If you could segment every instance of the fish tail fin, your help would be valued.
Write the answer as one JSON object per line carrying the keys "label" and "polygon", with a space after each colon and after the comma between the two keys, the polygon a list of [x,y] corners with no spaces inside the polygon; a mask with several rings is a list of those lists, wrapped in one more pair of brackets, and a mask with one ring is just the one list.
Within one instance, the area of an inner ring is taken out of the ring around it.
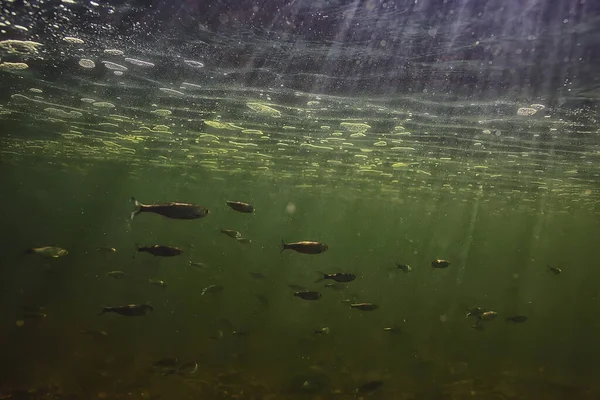
{"label": "fish tail fin", "polygon": [[131,198],[132,204],[133,202],[134,209],[131,213],[130,218],[130,220],[133,220],[135,216],[142,212],[143,205],[132,196]]}
{"label": "fish tail fin", "polygon": [[282,247],[280,253],[287,249],[287,245],[282,238],[281,241]]}
{"label": "fish tail fin", "polygon": [[320,275],[319,279],[318,279],[314,282],[317,283],[321,282],[327,278],[327,274],[320,271],[318,271],[316,272]]}

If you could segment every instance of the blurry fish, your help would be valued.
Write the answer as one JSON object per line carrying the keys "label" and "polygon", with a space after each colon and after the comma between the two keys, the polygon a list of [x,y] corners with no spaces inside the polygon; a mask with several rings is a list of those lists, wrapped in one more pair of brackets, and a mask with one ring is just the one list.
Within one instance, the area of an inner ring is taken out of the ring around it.
{"label": "blurry fish", "polygon": [[324,327],[316,330],[314,330],[314,334],[321,334],[321,335],[325,334],[329,334],[330,330],[330,328],[328,327]]}
{"label": "blurry fish", "polygon": [[182,249],[175,247],[162,245],[140,246],[136,244],[136,251],[134,255],[140,252],[146,252],[154,256],[168,257],[180,255],[184,252]]}
{"label": "blurry fish", "polygon": [[485,310],[480,307],[474,307],[467,309],[466,316],[467,317],[471,317],[480,318],[481,316],[485,311]]}
{"label": "blurry fish", "polygon": [[250,276],[255,279],[263,279],[267,276],[259,272],[249,272]]}
{"label": "blurry fish", "polygon": [[446,260],[437,259],[432,262],[432,267],[435,268],[446,268],[450,266],[450,262]]}
{"label": "blurry fish", "polygon": [[131,220],[140,213],[149,212],[162,215],[169,218],[176,219],[195,219],[204,217],[209,214],[209,210],[201,206],[185,203],[170,202],[170,203],[154,205],[146,205],[142,204],[132,197],[135,209],[131,214]]}
{"label": "blurry fish", "polygon": [[23,314],[24,318],[33,319],[42,319],[47,317],[47,314],[39,312],[27,312]]}
{"label": "blurry fish", "polygon": [[237,230],[221,229],[221,232],[232,238],[241,238],[242,236],[242,234],[238,231]]}
{"label": "blurry fish", "polygon": [[498,315],[498,313],[494,311],[486,311],[480,316],[481,320],[485,321],[489,321],[495,319]]}
{"label": "blurry fish", "polygon": [[548,270],[552,272],[557,275],[562,273],[562,271],[561,269],[556,267],[548,266]]}
{"label": "blurry fish", "polygon": [[355,399],[360,394],[368,393],[373,391],[379,388],[383,385],[384,382],[379,380],[373,380],[375,381],[370,381],[359,386],[355,391]]}
{"label": "blurry fish", "polygon": [[44,246],[46,247],[31,248],[26,251],[26,254],[36,254],[46,258],[57,258],[62,257],[68,255],[68,251],[64,249],[58,247]]}
{"label": "blurry fish", "polygon": [[220,292],[225,288],[221,285],[210,285],[202,290],[201,294],[202,296],[206,294],[207,293],[218,293]]}
{"label": "blurry fish", "polygon": [[372,303],[353,303],[355,304],[350,304],[351,307],[362,311],[372,311],[377,309],[379,307],[378,306]]}
{"label": "blurry fish", "polygon": [[337,290],[344,287],[343,285],[339,285],[335,283],[328,283],[324,284],[324,287],[329,288],[335,290]]}
{"label": "blurry fish", "polygon": [[165,288],[167,287],[167,284],[162,280],[149,279],[149,283],[153,285],[159,286]]}
{"label": "blurry fish", "polygon": [[412,271],[412,268],[408,265],[398,264],[397,262],[396,266],[398,270],[399,269],[406,273],[407,273]]}
{"label": "blurry fish", "polygon": [[516,316],[511,316],[506,318],[506,320],[507,322],[520,323],[526,322],[528,319],[528,317],[523,315],[514,315]]}
{"label": "blurry fish", "polygon": [[94,337],[95,338],[103,338],[108,336],[108,333],[104,331],[93,330],[85,329],[81,329],[80,332],[82,334]]}
{"label": "blurry fish", "polygon": [[256,209],[251,205],[247,203],[240,202],[234,201],[227,201],[226,204],[231,208],[236,211],[244,213],[253,213]]}
{"label": "blurry fish", "polygon": [[400,329],[395,327],[384,327],[383,330],[390,333],[395,334],[401,333]]}
{"label": "blurry fish", "polygon": [[189,265],[192,267],[204,269],[208,268],[209,266],[208,264],[200,262],[189,261]]}
{"label": "blurry fish", "polygon": [[321,298],[321,294],[315,291],[299,291],[294,293],[294,297],[295,296],[305,300],[317,300]]}
{"label": "blurry fish", "polygon": [[323,275],[322,276],[321,278],[316,281],[316,282],[320,282],[324,280],[333,280],[339,283],[345,283],[350,282],[356,279],[356,275],[355,275],[351,273],[333,273],[327,274],[329,273],[318,272]]}
{"label": "blurry fish", "polygon": [[107,276],[117,279],[126,276],[126,273],[123,271],[111,271],[106,273]]}
{"label": "blurry fish", "polygon": [[99,252],[111,253],[115,253],[116,251],[116,249],[112,247],[101,246],[96,248],[96,250]]}
{"label": "blurry fish", "polygon": [[290,249],[300,253],[307,254],[317,254],[322,253],[328,250],[328,245],[319,242],[309,241],[304,241],[292,243],[285,243],[282,239],[282,248],[281,252],[287,249]]}
{"label": "blurry fish", "polygon": [[236,238],[236,241],[239,243],[246,244],[250,244],[253,242],[250,239],[242,237],[238,237],[240,238]]}
{"label": "blurry fish", "polygon": [[194,374],[198,371],[198,365],[196,362],[192,361],[193,362],[188,362],[180,365],[176,370],[177,374],[184,376],[188,376]]}
{"label": "blurry fish", "polygon": [[147,314],[152,311],[153,311],[153,307],[149,305],[145,304],[128,304],[130,305],[111,307],[106,307],[101,311],[99,315],[102,315],[106,313],[113,312],[123,316],[143,316]]}

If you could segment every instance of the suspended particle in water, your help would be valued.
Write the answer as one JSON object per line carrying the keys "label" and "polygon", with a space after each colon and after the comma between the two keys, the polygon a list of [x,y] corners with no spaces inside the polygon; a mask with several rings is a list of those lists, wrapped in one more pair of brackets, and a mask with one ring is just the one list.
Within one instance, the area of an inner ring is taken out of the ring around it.
{"label": "suspended particle in water", "polygon": [[286,207],[286,213],[290,214],[290,215],[295,213],[296,209],[295,203],[289,202]]}
{"label": "suspended particle in water", "polygon": [[87,59],[80,59],[78,63],[81,67],[88,69],[91,69],[95,68],[95,64],[93,60]]}

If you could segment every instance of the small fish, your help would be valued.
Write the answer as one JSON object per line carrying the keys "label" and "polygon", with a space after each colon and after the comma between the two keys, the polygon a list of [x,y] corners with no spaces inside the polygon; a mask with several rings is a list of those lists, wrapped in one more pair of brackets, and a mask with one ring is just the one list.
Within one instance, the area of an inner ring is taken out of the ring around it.
{"label": "small fish", "polygon": [[247,203],[235,201],[227,201],[226,204],[231,208],[236,211],[244,213],[253,213],[256,209],[251,205]]}
{"label": "small fish", "polygon": [[330,330],[330,328],[328,327],[324,327],[316,330],[314,330],[314,334],[321,334],[319,335],[329,334]]}
{"label": "small fish", "polygon": [[319,292],[306,290],[308,291],[299,291],[294,293],[294,296],[298,297],[305,300],[317,300],[321,298],[321,294]]}
{"label": "small fish", "polygon": [[167,287],[167,285],[164,280],[159,280],[149,279],[149,283],[153,285],[159,286],[165,288]]}
{"label": "small fish", "polygon": [[408,265],[398,264],[397,262],[396,266],[398,270],[399,269],[406,273],[407,273],[412,271],[412,268]]}
{"label": "small fish", "polygon": [[250,276],[255,279],[263,279],[267,276],[259,272],[249,272]]}
{"label": "small fish", "polygon": [[106,313],[113,312],[120,315],[125,316],[132,316],[130,317],[139,316],[143,316],[147,314],[152,311],[153,311],[153,307],[149,305],[145,304],[128,304],[130,305],[111,307],[106,307],[101,311],[99,315],[102,315]]}
{"label": "small fish", "polygon": [[195,374],[198,370],[198,366],[197,362],[191,362],[185,363],[179,366],[178,370],[177,368],[177,373],[181,375],[190,375]]}
{"label": "small fish", "polygon": [[556,267],[548,266],[548,270],[552,272],[557,275],[562,273],[562,271],[561,269]]}
{"label": "small fish", "polygon": [[480,307],[474,307],[467,309],[466,316],[467,317],[471,317],[480,318],[481,316],[485,311],[485,310]]}
{"label": "small fish", "polygon": [[108,333],[104,331],[92,330],[85,329],[81,329],[80,332],[82,334],[94,337],[95,338],[103,338],[108,336]]}
{"label": "small fish", "polygon": [[372,303],[354,303],[349,305],[352,306],[350,307],[363,311],[372,311],[377,309],[379,307],[378,306]]}
{"label": "small fish", "polygon": [[360,386],[355,390],[355,394],[354,399],[356,399],[357,398],[359,394],[363,394],[371,392],[379,388],[383,385],[384,382],[379,380],[373,380],[375,381],[370,381]]}
{"label": "small fish", "polygon": [[123,271],[111,271],[106,273],[107,276],[117,279],[126,276],[126,273]]}
{"label": "small fish", "polygon": [[23,314],[24,318],[33,319],[42,319],[47,317],[47,314],[39,312],[27,312]]}
{"label": "small fish", "polygon": [[225,229],[221,229],[221,232],[230,237],[235,239],[236,238],[241,238],[242,236],[242,235],[239,231],[235,230]]}
{"label": "small fish", "polygon": [[236,240],[238,243],[247,244],[251,244],[252,242],[252,240],[242,237],[238,237],[240,238],[236,238]]}
{"label": "small fish", "polygon": [[339,283],[345,283],[353,281],[356,279],[356,275],[355,275],[351,273],[342,273],[344,272],[336,273],[331,273],[331,274],[320,272],[321,275],[322,273],[322,278],[319,279],[315,282],[320,282],[324,280],[333,280]]}
{"label": "small fish", "polygon": [[41,256],[45,258],[57,258],[62,257],[68,255],[68,251],[59,247],[45,246],[46,247],[31,248],[26,251],[26,254],[36,254]]}
{"label": "small fish", "polygon": [[183,250],[177,247],[162,245],[140,246],[136,244],[136,251],[134,255],[140,252],[146,252],[154,256],[169,257],[180,255],[183,253]]}
{"label": "small fish", "polygon": [[96,251],[100,252],[109,253],[115,253],[116,251],[116,249],[112,247],[101,246],[96,248]]}
{"label": "small fish", "polygon": [[516,316],[511,316],[506,318],[507,323],[508,322],[519,323],[523,323],[527,321],[528,319],[528,317],[523,315],[514,315]]}
{"label": "small fish", "polygon": [[135,208],[130,217],[132,221],[136,215],[145,212],[150,212],[174,219],[186,219],[184,220],[201,218],[207,216],[210,212],[207,208],[197,205],[185,203],[172,202],[164,204],[150,205],[146,205],[142,204],[133,197],[131,198]]}
{"label": "small fish", "polygon": [[317,254],[322,253],[328,250],[328,245],[319,242],[309,241],[304,241],[292,243],[285,243],[282,239],[282,248],[281,252],[287,249],[290,249],[300,253],[307,254]]}
{"label": "small fish", "polygon": [[218,293],[222,291],[223,291],[224,287],[221,285],[210,285],[202,290],[201,294],[202,296],[206,294],[207,293]]}
{"label": "small fish", "polygon": [[205,263],[199,262],[189,261],[189,265],[192,267],[204,269],[209,268],[209,265]]}
{"label": "small fish", "polygon": [[484,321],[489,321],[495,319],[498,315],[498,313],[494,311],[486,311],[482,313],[480,318]]}
{"label": "small fish", "polygon": [[383,330],[390,333],[395,334],[401,333],[400,329],[395,327],[384,327]]}
{"label": "small fish", "polygon": [[446,260],[437,259],[432,262],[432,267],[435,268],[446,268],[450,266],[450,262]]}

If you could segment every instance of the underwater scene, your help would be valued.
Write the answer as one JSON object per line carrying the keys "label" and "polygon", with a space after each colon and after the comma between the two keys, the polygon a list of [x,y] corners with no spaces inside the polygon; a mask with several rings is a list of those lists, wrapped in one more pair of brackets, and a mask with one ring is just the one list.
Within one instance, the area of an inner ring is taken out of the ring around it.
{"label": "underwater scene", "polygon": [[600,2],[585,0],[0,0],[0,211],[3,235],[0,244],[0,399],[407,400],[459,400],[600,399],[600,273],[598,269],[600,225]]}

